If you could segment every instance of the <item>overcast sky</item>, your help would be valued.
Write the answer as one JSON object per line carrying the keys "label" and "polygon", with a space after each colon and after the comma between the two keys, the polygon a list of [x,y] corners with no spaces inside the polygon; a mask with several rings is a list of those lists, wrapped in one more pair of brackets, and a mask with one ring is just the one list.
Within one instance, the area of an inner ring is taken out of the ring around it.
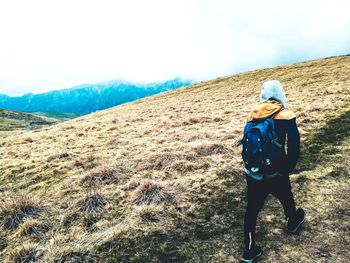
{"label": "overcast sky", "polygon": [[148,82],[171,79],[177,76],[194,80],[204,80],[252,69],[289,63],[316,58],[350,53],[350,1],[332,0],[328,1],[310,0],[273,1],[251,0],[238,1],[230,0],[110,0],[56,0],[30,0],[0,0],[0,93],[19,95],[29,92],[37,93],[55,89],[65,88],[85,83],[92,83],[117,79],[140,82]]}

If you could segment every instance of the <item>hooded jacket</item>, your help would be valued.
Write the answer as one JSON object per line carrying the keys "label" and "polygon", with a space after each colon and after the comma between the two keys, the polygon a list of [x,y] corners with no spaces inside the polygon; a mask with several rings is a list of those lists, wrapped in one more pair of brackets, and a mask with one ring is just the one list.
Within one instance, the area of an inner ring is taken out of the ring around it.
{"label": "hooded jacket", "polygon": [[[300,156],[300,137],[296,122],[296,116],[293,111],[285,108],[285,98],[284,91],[281,85],[279,87],[273,80],[271,85],[263,85],[260,98],[261,102],[252,108],[247,118],[247,122],[253,119],[260,119],[269,117],[274,114],[273,120],[274,118],[275,129],[278,141],[282,146],[284,150],[281,160],[270,166],[264,170],[262,170],[260,175],[264,175],[264,178],[272,178],[278,174],[289,175],[294,169]],[[245,170],[247,175],[255,178],[254,175],[247,170]]]}

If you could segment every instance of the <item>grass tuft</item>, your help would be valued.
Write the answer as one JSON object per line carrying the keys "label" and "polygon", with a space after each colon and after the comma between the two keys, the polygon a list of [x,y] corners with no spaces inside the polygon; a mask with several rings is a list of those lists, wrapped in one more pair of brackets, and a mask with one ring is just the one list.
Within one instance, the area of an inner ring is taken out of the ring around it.
{"label": "grass tuft", "polygon": [[102,212],[106,203],[106,201],[104,197],[99,193],[95,191],[91,191],[87,193],[83,199],[78,202],[79,208],[80,211],[86,213],[93,213],[97,214]]}
{"label": "grass tuft", "polygon": [[3,251],[7,246],[8,245],[6,235],[4,233],[0,233],[0,254],[2,250]]}
{"label": "grass tuft", "polygon": [[165,211],[161,208],[159,206],[151,205],[141,205],[143,206],[136,207],[135,213],[142,224],[156,224],[160,222],[165,215]]}
{"label": "grass tuft", "polygon": [[171,186],[158,183],[147,180],[148,181],[145,181],[138,187],[134,193],[133,199],[133,203],[137,205],[144,205],[159,204],[162,202],[174,199],[174,198],[177,193]]}
{"label": "grass tuft", "polygon": [[18,246],[11,250],[7,255],[6,261],[9,263],[25,263],[36,262],[36,246],[31,244],[29,245]]}
{"label": "grass tuft", "polygon": [[176,160],[180,158],[179,157],[177,154],[171,153],[159,153],[161,154],[156,154],[151,156],[147,161],[147,163],[142,166],[141,169],[147,169],[162,170]]}
{"label": "grass tuft", "polygon": [[182,122],[182,125],[186,126],[188,125],[192,125],[200,123],[207,123],[212,121],[211,118],[207,117],[203,117],[197,118],[191,117],[186,120]]}
{"label": "grass tuft", "polygon": [[56,159],[60,159],[62,160],[67,159],[67,160],[71,159],[71,155],[69,153],[65,152],[60,152],[55,154],[54,154],[50,156],[47,158],[47,162],[50,162]]}
{"label": "grass tuft", "polygon": [[97,167],[98,163],[98,158],[91,154],[88,155],[79,157],[72,162],[72,168],[82,168],[86,170],[92,169],[96,167]]}
{"label": "grass tuft", "polygon": [[0,205],[0,218],[4,227],[8,229],[14,229],[18,227],[25,219],[38,217],[43,210],[43,209],[38,203],[35,199],[26,194],[19,194],[19,195],[11,197],[3,201]]}
{"label": "grass tuft", "polygon": [[38,235],[42,234],[46,232],[50,229],[50,225],[46,223],[40,221],[36,219],[28,219],[21,224],[18,229],[16,235],[21,236]]}
{"label": "grass tuft", "polygon": [[97,167],[90,171],[82,178],[81,183],[82,185],[87,186],[91,186],[99,184],[109,184],[118,183],[122,178],[125,174],[129,172],[123,164],[120,164],[116,166],[112,165],[108,165],[106,164],[101,166]]}
{"label": "grass tuft", "polygon": [[133,180],[131,181],[127,184],[123,186],[122,190],[127,191],[132,191],[136,189],[140,184],[141,183],[137,181],[133,181]]}
{"label": "grass tuft", "polygon": [[181,161],[183,160],[175,162],[174,163],[170,168],[182,174],[184,174],[188,172],[192,172],[192,171],[204,169],[205,170],[209,168],[210,166],[210,165],[207,161],[195,163],[191,163],[186,161]]}
{"label": "grass tuft", "polygon": [[211,144],[205,144],[198,146],[193,149],[198,156],[207,156],[215,154],[222,154],[228,152],[228,148],[224,145],[215,143]]}

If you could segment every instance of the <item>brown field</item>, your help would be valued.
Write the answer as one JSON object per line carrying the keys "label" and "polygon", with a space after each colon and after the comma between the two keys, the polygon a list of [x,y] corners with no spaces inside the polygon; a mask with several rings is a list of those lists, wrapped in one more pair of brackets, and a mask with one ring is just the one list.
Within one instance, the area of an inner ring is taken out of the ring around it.
{"label": "brown field", "polygon": [[291,177],[296,203],[307,211],[307,223],[299,236],[286,235],[282,208],[276,199],[269,198],[259,217],[257,228],[257,241],[264,249],[263,262],[348,262],[350,243],[350,178],[350,56],[342,56],[249,72],[221,78],[160,94],[38,130],[4,136],[0,140],[0,261],[11,262],[237,262],[241,255],[243,218],[245,210],[245,182],[239,148],[232,146],[241,137],[245,119],[251,107],[257,102],[262,82],[269,79],[279,79],[286,89],[288,107],[296,112],[302,140],[302,155],[296,170]]}

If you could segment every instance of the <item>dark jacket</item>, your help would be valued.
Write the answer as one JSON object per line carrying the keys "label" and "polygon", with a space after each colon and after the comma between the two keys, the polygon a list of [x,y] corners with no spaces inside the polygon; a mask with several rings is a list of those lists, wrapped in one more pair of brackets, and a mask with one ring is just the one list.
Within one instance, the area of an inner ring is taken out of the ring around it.
{"label": "dark jacket", "polygon": [[296,118],[295,113],[288,109],[282,109],[281,103],[275,100],[269,100],[260,103],[253,108],[248,117],[247,122],[253,119],[265,118],[275,114],[273,118],[274,119],[275,129],[277,135],[278,141],[283,147],[284,153],[280,160],[275,164],[277,165],[272,165],[266,169],[261,171],[260,173],[266,175],[279,173],[285,175],[289,175],[294,169],[296,165],[299,158],[300,152],[300,137],[296,122]]}

